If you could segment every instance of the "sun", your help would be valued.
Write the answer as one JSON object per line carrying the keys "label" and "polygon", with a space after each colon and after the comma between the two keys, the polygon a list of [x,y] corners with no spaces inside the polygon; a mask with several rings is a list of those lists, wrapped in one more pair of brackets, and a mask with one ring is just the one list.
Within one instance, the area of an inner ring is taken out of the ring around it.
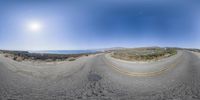
{"label": "sun", "polygon": [[41,23],[36,21],[31,21],[33,22],[29,22],[28,25],[28,29],[32,32],[37,32],[41,31],[42,27],[42,24]]}

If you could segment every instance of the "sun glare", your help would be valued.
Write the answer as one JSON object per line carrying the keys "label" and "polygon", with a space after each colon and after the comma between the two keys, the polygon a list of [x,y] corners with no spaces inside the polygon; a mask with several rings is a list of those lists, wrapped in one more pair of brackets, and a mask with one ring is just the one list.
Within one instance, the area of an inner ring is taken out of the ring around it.
{"label": "sun glare", "polygon": [[30,22],[28,25],[28,29],[32,32],[39,32],[41,30],[42,26],[40,22]]}

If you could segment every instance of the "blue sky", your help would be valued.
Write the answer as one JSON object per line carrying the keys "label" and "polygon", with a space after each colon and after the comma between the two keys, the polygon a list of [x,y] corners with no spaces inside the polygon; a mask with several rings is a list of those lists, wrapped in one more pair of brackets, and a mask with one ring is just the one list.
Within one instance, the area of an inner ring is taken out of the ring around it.
{"label": "blue sky", "polygon": [[[195,48],[200,48],[200,23],[199,2],[191,0],[181,0],[183,1],[175,0],[136,0],[132,1],[126,0],[121,1],[119,0],[112,0],[108,1],[104,0],[93,0],[89,1],[73,0],[23,0],[0,0],[0,49],[23,50],[46,50],[91,49],[97,48],[120,47],[134,47],[155,46],[159,46],[166,47],[164,46]],[[33,32],[27,29],[28,23],[33,21],[39,22],[42,26],[41,30],[37,32]]]}

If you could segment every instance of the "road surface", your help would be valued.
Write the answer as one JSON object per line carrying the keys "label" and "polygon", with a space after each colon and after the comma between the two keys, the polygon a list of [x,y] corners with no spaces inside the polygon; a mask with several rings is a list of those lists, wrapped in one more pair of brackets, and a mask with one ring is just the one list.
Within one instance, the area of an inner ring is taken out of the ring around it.
{"label": "road surface", "polygon": [[[77,68],[73,69],[74,67],[65,72],[64,67],[58,67],[54,70],[49,70],[48,74],[42,69],[37,71],[42,73],[20,71],[12,70],[12,68],[19,66],[14,64],[7,64],[11,62],[11,61],[0,58],[0,100],[75,100],[127,100],[200,100],[200,59],[198,55],[187,51],[183,51],[182,56],[176,60],[180,60],[173,67],[158,74],[150,76],[132,76],[125,73],[121,73],[114,68],[109,63],[105,58],[104,54],[102,54],[90,57],[82,63]],[[63,64],[62,66],[68,67],[68,64]],[[62,70],[55,70],[61,68]]]}

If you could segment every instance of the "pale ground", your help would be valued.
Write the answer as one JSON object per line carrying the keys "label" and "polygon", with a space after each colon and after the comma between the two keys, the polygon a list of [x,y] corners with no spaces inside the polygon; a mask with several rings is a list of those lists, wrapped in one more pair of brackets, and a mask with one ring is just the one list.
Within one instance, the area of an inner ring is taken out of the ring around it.
{"label": "pale ground", "polygon": [[[0,59],[0,100],[75,100],[131,100],[200,100],[200,54],[186,51],[183,51],[175,56],[171,57],[160,62],[156,62],[149,64],[144,64],[143,67],[147,67],[149,66],[152,68],[154,64],[163,64],[161,65],[166,66],[177,61],[179,62],[175,64],[175,67],[169,69],[161,74],[153,76],[131,76],[119,72],[112,68],[111,63],[116,61],[105,58],[107,57],[103,54],[94,55],[86,57],[82,57],[74,61],[70,62],[68,61],[60,63],[51,63],[51,64],[26,62],[16,62],[1,56]],[[114,64],[118,67],[125,68],[120,63]],[[138,65],[139,64],[134,65],[133,63],[133,67],[142,67]],[[148,69],[147,71],[153,69]]]}

